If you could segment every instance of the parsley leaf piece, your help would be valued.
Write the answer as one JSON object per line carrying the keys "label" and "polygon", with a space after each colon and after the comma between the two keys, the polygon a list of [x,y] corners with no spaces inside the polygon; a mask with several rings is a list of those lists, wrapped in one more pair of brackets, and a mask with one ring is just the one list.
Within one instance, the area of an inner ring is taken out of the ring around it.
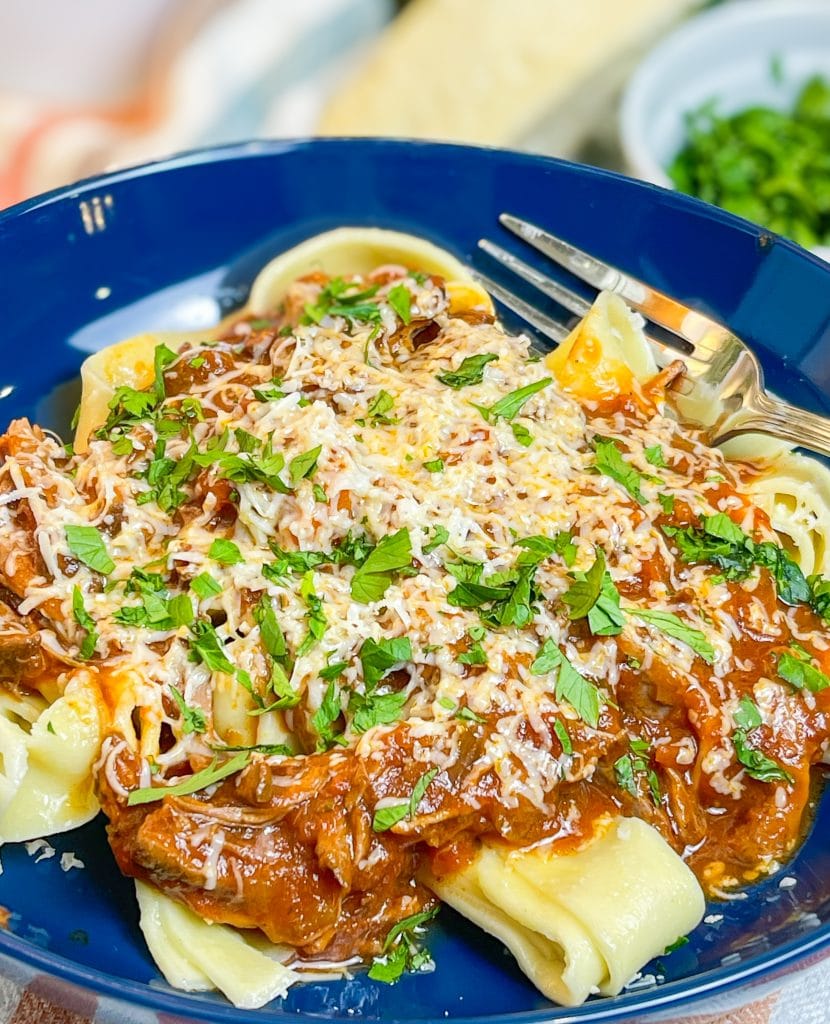
{"label": "parsley leaf piece", "polygon": [[414,937],[425,923],[435,917],[440,908],[436,906],[430,910],[421,912],[407,917],[392,927],[386,937],[381,957],[375,957],[368,973],[369,978],[389,984],[395,983],[408,970],[420,970],[432,961],[427,949],[419,950]]}
{"label": "parsley leaf piece", "polygon": [[81,562],[96,571],[105,575],[110,574],[115,568],[115,563],[108,553],[104,540],[97,528],[93,526],[79,526],[69,525],[64,528],[70,553]]}
{"label": "parsley leaf piece", "polygon": [[272,600],[263,593],[253,611],[253,617],[260,629],[260,635],[263,646],[268,655],[275,659],[281,659],[286,656],[287,650],[285,639],[278,622]]}
{"label": "parsley leaf piece", "polygon": [[454,717],[460,720],[473,722],[477,724],[483,724],[486,720],[485,718],[475,712],[467,706],[458,707]]}
{"label": "parsley leaf piece", "polygon": [[319,323],[327,316],[340,316],[352,324],[356,322],[379,323],[381,319],[380,307],[375,303],[368,302],[378,291],[380,285],[374,285],[364,289],[354,282],[348,282],[339,277],[329,281],[319,294],[315,303],[306,304],[301,322],[305,324]]}
{"label": "parsley leaf piece", "polygon": [[259,388],[253,387],[252,390],[256,399],[261,402],[276,401],[286,397],[286,393],[280,388],[282,381],[278,378],[273,378],[268,386]]}
{"label": "parsley leaf piece", "polygon": [[669,636],[680,641],[688,646],[709,665],[713,664],[715,659],[715,650],[702,632],[687,625],[682,620],[672,613],[663,611],[627,607],[626,611]]}
{"label": "parsley leaf piece", "polygon": [[371,638],[365,639],[359,651],[359,657],[363,670],[364,688],[369,694],[385,676],[390,671],[397,666],[412,660],[412,649],[409,637],[386,638],[376,641]]}
{"label": "parsley leaf piece", "polygon": [[191,638],[189,643],[191,654],[196,661],[202,663],[212,672],[217,671],[232,675],[236,672],[235,667],[229,660],[224,652],[224,647],[215,629],[211,623],[204,620],[197,620],[190,626]]}
{"label": "parsley leaf piece", "polygon": [[600,473],[613,479],[622,485],[629,495],[642,505],[646,502],[641,489],[643,478],[641,474],[623,458],[620,448],[615,440],[597,435],[593,440],[592,444],[596,454],[595,467]]}
{"label": "parsley leaf piece", "polygon": [[356,571],[351,584],[351,595],[356,601],[365,604],[380,600],[392,582],[392,573],[409,567],[412,559],[411,542],[409,532],[405,527],[395,533],[387,535],[380,540]]}
{"label": "parsley leaf piece", "polygon": [[535,675],[545,675],[556,669],[558,670],[555,688],[556,699],[567,701],[585,722],[593,728],[598,728],[600,705],[600,696],[598,688],[575,669],[561,651],[552,638],[547,638],[530,668],[531,673]]}
{"label": "parsley leaf piece", "polygon": [[304,573],[327,562],[328,558],[324,553],[315,551],[285,551],[272,542],[270,546],[272,551],[277,557],[277,561],[269,565],[264,565],[262,571],[265,577],[273,581],[278,581],[284,577],[290,572],[297,573]]}
{"label": "parsley leaf piece", "polygon": [[675,497],[673,494],[663,493],[659,493],[657,497],[663,511],[666,515],[670,515],[674,512],[675,502]]}
{"label": "parsley leaf piece", "polygon": [[433,536],[430,542],[423,546],[423,553],[428,554],[435,550],[440,546],[447,543],[449,539],[449,531],[442,525],[438,525],[433,528]]}
{"label": "parsley leaf piece", "polygon": [[662,955],[668,955],[688,944],[690,940],[689,940],[688,936],[680,936],[667,946],[665,948]]}
{"label": "parsley leaf piece", "polygon": [[178,688],[171,683],[170,688],[181,715],[182,717],[182,732],[185,734],[205,732],[207,726],[203,711],[199,708],[188,705],[184,697]]}
{"label": "parsley leaf piece", "polygon": [[529,399],[552,383],[552,378],[546,377],[507,394],[490,407],[479,406],[473,403],[488,423],[494,423],[500,418],[510,421],[518,414]]}
{"label": "parsley leaf piece", "polygon": [[353,732],[361,734],[380,724],[388,724],[398,720],[409,696],[405,691],[382,694],[372,693],[367,696],[354,692],[350,695],[348,709],[352,716],[351,725]]}
{"label": "parsley leaf piece", "polygon": [[317,594],[314,586],[313,571],[305,572],[300,588],[300,595],[303,599],[307,608],[306,620],[308,628],[308,633],[296,651],[297,657],[301,657],[308,653],[322,638],[327,626],[327,620],[324,612],[322,599]]}
{"label": "parsley leaf piece", "polygon": [[644,453],[646,461],[651,465],[660,468],[667,468],[668,464],[665,459],[663,448],[658,444],[653,446],[645,448]]}
{"label": "parsley leaf piece", "polygon": [[94,654],[98,639],[98,635],[95,622],[91,615],[86,611],[83,594],[80,588],[76,585],[73,589],[72,605],[73,609],[73,615],[77,624],[85,631],[85,635],[80,645],[78,657],[82,660],[89,660]]}
{"label": "parsley leaf piece", "polygon": [[524,549],[517,561],[519,565],[537,565],[554,554],[560,553],[560,543],[556,537],[550,538],[540,535],[533,535],[516,540],[515,545]]}
{"label": "parsley leaf piece", "polygon": [[411,315],[412,295],[408,288],[402,284],[396,284],[389,291],[386,297],[386,301],[406,326],[411,322]]}
{"label": "parsley leaf piece", "polygon": [[321,485],[314,483],[313,486],[313,495],[316,502],[326,504],[328,503],[328,497],[325,491]]}
{"label": "parsley leaf piece", "polygon": [[385,806],[375,810],[372,826],[374,832],[381,832],[386,831],[406,818],[411,819],[417,814],[417,808],[424,796],[428,788],[438,773],[439,769],[433,768],[420,776],[415,785],[408,801],[403,803]]}
{"label": "parsley leaf piece", "polygon": [[572,742],[565,726],[560,719],[556,719],[554,723],[554,731],[561,744],[563,754],[569,757],[573,755],[573,747]]}
{"label": "parsley leaf piece", "polygon": [[604,551],[597,546],[595,562],[587,572],[574,574],[574,582],[563,596],[563,601],[570,607],[569,616],[572,620],[587,617],[589,627],[593,635],[602,636],[619,635],[624,624],[624,616],[620,608],[620,595],[607,570]]}
{"label": "parsley leaf piece", "polygon": [[245,562],[238,545],[232,541],[221,538],[217,538],[213,540],[208,552],[208,557],[222,565],[232,565]]}
{"label": "parsley leaf piece", "polygon": [[160,800],[167,796],[184,796],[200,791],[242,770],[250,760],[250,753],[246,748],[221,765],[216,756],[209,766],[176,784],[135,789],[130,792],[127,801],[128,807]]}
{"label": "parsley leaf piece", "polygon": [[744,695],[741,699],[737,708],[733,713],[733,720],[736,727],[745,733],[747,733],[758,727],[762,724],[762,717],[757,706],[749,696]]}
{"label": "parsley leaf piece", "polygon": [[475,642],[465,651],[459,654],[456,660],[461,664],[473,666],[487,666],[488,662],[487,654],[479,640]]}
{"label": "parsley leaf piece", "polygon": [[293,752],[290,747],[285,744],[254,744],[250,745],[217,745],[210,748],[217,752],[237,752],[242,751],[252,753],[261,753],[268,756],[272,756],[276,755],[288,757],[293,756]]}
{"label": "parsley leaf piece", "polygon": [[409,812],[409,803],[400,803],[377,808],[374,813],[372,824],[373,831],[378,832],[383,832],[388,830],[408,816]]}
{"label": "parsley leaf piece", "polygon": [[177,354],[164,344],[161,344],[155,347],[154,356],[154,390],[157,405],[160,405],[166,397],[166,390],[164,378],[164,370],[179,358]]}
{"label": "parsley leaf piece", "polygon": [[409,801],[409,817],[412,818],[417,814],[417,809],[427,790],[439,772],[438,768],[434,767],[420,776],[415,785]]}
{"label": "parsley leaf piece", "polygon": [[333,726],[340,718],[342,714],[340,699],[340,691],[335,681],[331,680],[328,685],[320,706],[311,718],[311,723],[318,735],[317,751],[326,751],[336,744],[346,745],[342,736],[334,733]]}
{"label": "parsley leaf piece", "polygon": [[563,595],[562,600],[569,608],[569,619],[574,620],[586,617],[591,609],[600,597],[603,579],[606,571],[606,560],[604,550],[596,546],[594,563],[586,572],[574,574],[574,581],[569,588]]}
{"label": "parsley leaf piece", "polygon": [[480,384],[483,380],[485,367],[488,363],[499,360],[498,354],[484,353],[467,357],[462,361],[457,370],[436,374],[436,379],[447,386],[456,390],[469,386]]}
{"label": "parsley leaf piece", "polygon": [[190,588],[199,599],[205,600],[222,593],[222,587],[214,577],[209,573],[204,571],[190,581]]}
{"label": "parsley leaf piece", "polygon": [[423,463],[424,469],[431,473],[436,473],[444,471],[444,462],[442,458],[437,458]]}
{"label": "parsley leaf piece", "polygon": [[806,689],[814,693],[820,692],[830,685],[830,678],[824,673],[813,666],[809,660],[784,651],[778,659],[778,673],[781,678],[792,685],[800,689]]}
{"label": "parsley leaf piece", "polygon": [[370,425],[392,425],[396,423],[397,419],[388,415],[394,407],[394,400],[392,396],[384,390],[380,390],[376,396],[372,399],[367,408],[367,415]]}
{"label": "parsley leaf piece", "polygon": [[[320,677],[325,680],[330,680],[338,678],[349,666],[349,662],[345,661],[334,662],[330,662],[322,669],[318,673]],[[329,657],[335,652],[330,652]]]}
{"label": "parsley leaf piece", "polygon": [[736,729],[732,736],[732,741],[738,762],[745,767],[747,774],[751,777],[764,782],[784,781],[792,784],[794,780],[790,774],[776,762],[748,743],[746,733],[740,729]]}
{"label": "parsley leaf piece", "polygon": [[322,446],[319,445],[291,459],[288,465],[289,474],[292,482],[295,486],[303,479],[311,477],[316,470],[319,456],[322,451]]}
{"label": "parsley leaf piece", "polygon": [[530,447],[534,440],[533,436],[530,432],[524,425],[515,422],[511,424],[512,432],[516,441],[523,447]]}

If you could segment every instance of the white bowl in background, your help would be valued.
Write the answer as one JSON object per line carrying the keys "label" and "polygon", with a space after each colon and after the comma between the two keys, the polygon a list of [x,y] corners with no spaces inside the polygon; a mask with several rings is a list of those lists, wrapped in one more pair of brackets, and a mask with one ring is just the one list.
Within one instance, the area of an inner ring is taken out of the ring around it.
{"label": "white bowl in background", "polygon": [[[830,78],[830,2],[826,0],[737,0],[696,16],[668,36],[650,52],[632,76],[624,92],[620,114],[620,141],[629,174],[670,188],[672,184],[665,170],[682,146],[686,136],[685,114],[716,98],[718,113],[730,114],[754,104],[783,108],[792,104],[805,80],[818,72]],[[774,64],[781,68],[780,82],[772,73]]]}

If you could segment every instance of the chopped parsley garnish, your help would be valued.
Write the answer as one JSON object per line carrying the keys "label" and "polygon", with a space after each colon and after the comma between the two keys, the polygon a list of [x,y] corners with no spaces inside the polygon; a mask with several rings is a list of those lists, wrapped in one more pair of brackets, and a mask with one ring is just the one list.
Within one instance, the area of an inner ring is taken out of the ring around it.
{"label": "chopped parsley garnish", "polygon": [[675,496],[667,493],[659,493],[657,497],[663,511],[667,515],[674,513],[675,503]]}
{"label": "chopped parsley garnish", "polygon": [[419,971],[432,962],[428,950],[418,948],[415,937],[424,924],[435,917],[439,909],[439,905],[430,910],[411,915],[392,927],[385,940],[381,957],[375,957],[368,973],[369,978],[389,984],[393,984],[407,971]]}
{"label": "chopped parsley garnish", "polygon": [[162,576],[139,569],[134,569],[125,587],[126,593],[139,595],[140,601],[139,605],[124,605],[113,614],[113,620],[122,625],[164,631],[177,629],[184,624],[188,626],[193,622],[194,614],[192,602],[188,594],[168,595]]}
{"label": "chopped parsley garnish", "polygon": [[733,713],[733,720],[736,727],[748,733],[762,724],[762,717],[757,706],[748,695],[744,695],[741,699],[737,708]]}
{"label": "chopped parsley garnish", "polygon": [[182,720],[182,731],[184,734],[197,733],[203,733],[206,729],[207,725],[203,711],[199,708],[188,705],[184,697],[178,688],[171,683],[170,689],[181,714]]}
{"label": "chopped parsley garnish", "polygon": [[222,593],[222,587],[214,577],[209,573],[204,571],[190,581],[190,588],[199,599],[205,600]]}
{"label": "chopped parsley garnish", "polygon": [[384,536],[365,558],[356,571],[351,584],[351,595],[356,601],[365,604],[380,600],[393,581],[393,574],[410,568],[412,557],[410,534],[405,527],[395,533]]}
{"label": "chopped parsley garnish", "polygon": [[104,540],[97,528],[93,526],[83,526],[67,525],[64,530],[70,551],[75,558],[95,571],[107,575],[115,569],[115,563],[108,553]]}
{"label": "chopped parsley garnish", "polygon": [[412,649],[410,640],[407,636],[377,640],[368,637],[363,643],[359,651],[359,657],[363,669],[364,689],[371,692],[389,671],[402,664],[412,660]]}
{"label": "chopped parsley garnish", "polygon": [[592,445],[596,454],[595,467],[598,472],[613,479],[624,487],[628,494],[641,504],[646,503],[641,487],[644,477],[624,459],[616,440],[596,435],[593,440]]}
{"label": "chopped parsley garnish", "polygon": [[300,588],[300,595],[307,606],[306,620],[308,628],[308,633],[296,651],[297,656],[301,657],[308,653],[323,637],[327,626],[327,620],[324,612],[322,599],[317,595],[314,585],[313,571],[309,570],[304,576]]}
{"label": "chopped parsley garnish", "polygon": [[176,361],[179,355],[163,344],[161,344],[155,347],[154,356],[154,388],[157,405],[160,405],[164,400],[166,396],[166,389],[164,377],[164,372],[166,368]]}
{"label": "chopped parsley garnish", "polygon": [[690,940],[687,936],[680,936],[667,946],[665,948],[662,955],[668,955],[688,944]]}
{"label": "chopped parsley garnish", "polygon": [[522,447],[529,447],[533,442],[533,436],[530,432],[524,425],[515,422],[511,424],[511,429],[515,439]]}
{"label": "chopped parsley garnish", "polygon": [[424,469],[431,473],[438,473],[443,471],[445,467],[444,461],[440,458],[435,458],[437,459],[430,460],[423,463]]}
{"label": "chopped parsley garnish", "polygon": [[232,675],[236,672],[235,666],[231,663],[224,652],[224,647],[215,629],[211,623],[203,620],[197,620],[190,626],[191,638],[189,644],[191,653],[195,661],[202,663],[212,672],[220,672]]}
{"label": "chopped parsley garnish", "polygon": [[760,781],[767,782],[781,781],[792,784],[794,781],[791,775],[775,761],[770,758],[754,747],[750,746],[745,731],[737,728],[732,735],[732,741],[738,762],[746,769],[746,773],[751,777]]}
{"label": "chopped parsley garnish", "polygon": [[319,445],[291,459],[288,465],[289,475],[293,485],[297,485],[302,479],[310,478],[316,470],[319,456],[322,451],[322,446]]}
{"label": "chopped parsley garnish", "polygon": [[715,649],[702,632],[689,626],[672,613],[664,611],[638,608],[627,606],[625,610],[630,614],[638,618],[669,636],[680,641],[688,646],[709,665],[713,664],[715,659]]}
{"label": "chopped parsley garnish", "polygon": [[77,624],[86,632],[79,648],[79,659],[88,661],[94,654],[98,639],[95,621],[85,608],[83,593],[77,585],[73,589],[73,596],[72,601],[73,615]]}
{"label": "chopped parsley garnish", "polygon": [[311,723],[318,735],[317,751],[326,751],[336,744],[347,745],[341,733],[335,733],[334,726],[342,716],[342,711],[340,699],[340,690],[335,681],[330,680],[319,708],[312,717]]}
{"label": "chopped parsley garnish", "polygon": [[629,741],[630,751],[619,758],[614,764],[615,775],[619,786],[635,797],[639,797],[639,779],[642,778],[646,781],[654,806],[660,806],[660,794],[659,781],[655,771],[649,767],[647,756],[650,748],[648,742],[639,738],[631,738]]}
{"label": "chopped parsley garnish", "polygon": [[479,384],[483,382],[485,368],[488,363],[499,360],[498,354],[484,353],[467,357],[462,361],[457,370],[436,374],[437,380],[449,387],[458,390],[465,387]]}
{"label": "chopped parsley garnish", "polygon": [[447,602],[453,606],[478,609],[482,622],[493,627],[514,625],[523,627],[532,619],[535,603],[539,597],[534,582],[536,567],[544,556],[533,550],[526,550],[518,557],[515,569],[505,572],[492,574],[486,580],[482,580],[483,564],[467,562],[446,563],[445,568],[457,579],[457,585],[447,596]]}
{"label": "chopped parsley garnish", "polygon": [[830,685],[830,678],[812,664],[809,655],[795,650],[793,653],[785,652],[781,654],[778,660],[778,673],[781,678],[792,685],[800,689],[806,689],[814,693],[820,692]]}
{"label": "chopped parsley garnish", "polygon": [[351,716],[351,728],[354,733],[361,734],[380,724],[388,724],[398,720],[408,698],[406,691],[381,694],[373,693],[367,696],[354,692],[350,695],[348,709]]}
{"label": "chopped parsley garnish", "polygon": [[651,465],[660,468],[667,468],[668,464],[665,459],[664,452],[660,444],[645,448],[644,453],[646,461]]}
{"label": "chopped parsley garnish", "polygon": [[438,773],[439,768],[433,768],[420,776],[413,788],[412,794],[407,802],[386,806],[375,810],[372,827],[375,832],[384,832],[406,818],[410,820],[416,816],[418,807],[428,788]]}
{"label": "chopped parsley garnish", "polygon": [[286,397],[286,393],[281,388],[282,382],[280,378],[272,378],[270,382],[267,386],[256,388],[252,388],[253,393],[257,400],[263,402],[272,401],[276,401]]}
{"label": "chopped parsley garnish", "polygon": [[494,423],[500,418],[509,422],[518,414],[529,399],[552,383],[552,378],[546,377],[507,394],[490,407],[483,406],[472,403],[488,423]]}
{"label": "chopped parsley garnish", "polygon": [[573,667],[552,638],[548,638],[538,652],[530,670],[533,675],[545,675],[556,670],[555,696],[558,701],[566,700],[584,721],[594,729],[599,723],[600,695],[598,688],[583,676]]}
{"label": "chopped parsley garnish", "polygon": [[798,566],[782,548],[771,542],[755,542],[723,512],[702,518],[700,527],[695,526],[677,527],[667,525],[662,527],[664,533],[674,541],[683,560],[690,563],[711,563],[719,568],[726,580],[739,580],[747,578],[755,566],[765,567],[774,579],[779,599],[787,605],[812,604],[817,584],[811,587]]}
{"label": "chopped parsley garnish", "polygon": [[487,654],[482,645],[481,641],[486,634],[485,630],[479,626],[472,626],[468,631],[468,635],[471,642],[467,650],[459,654],[456,660],[461,664],[473,666],[487,666],[488,662]]}
{"label": "chopped parsley garnish", "polygon": [[447,543],[449,539],[449,531],[442,525],[433,526],[433,537],[427,544],[423,546],[423,553],[428,554],[435,550],[439,547]]}
{"label": "chopped parsley garnish", "polygon": [[386,301],[395,312],[404,324],[408,325],[411,321],[412,294],[406,286],[402,284],[396,284],[389,291],[386,297]]}
{"label": "chopped parsley garnish", "polygon": [[561,744],[563,754],[569,757],[573,755],[573,747],[572,742],[565,726],[560,719],[556,719],[554,723],[554,731]]}
{"label": "chopped parsley garnish", "polygon": [[224,763],[220,763],[219,758],[215,756],[209,766],[178,783],[168,786],[148,787],[136,789],[130,792],[127,801],[128,807],[160,800],[167,796],[184,796],[200,791],[236,773],[245,767],[250,759],[250,751],[245,749]]}
{"label": "chopped parsley garnish", "polygon": [[587,618],[590,630],[594,635],[603,636],[617,635],[621,632],[625,619],[620,607],[620,596],[606,568],[605,552],[597,546],[595,561],[589,570],[573,574],[574,581],[561,599],[569,606],[569,616],[572,620]]}
{"label": "chopped parsley garnish", "polygon": [[378,303],[367,301],[374,297],[379,289],[379,284],[364,288],[357,284],[338,277],[329,281],[318,295],[316,302],[306,304],[301,322],[305,324],[319,323],[327,316],[344,318],[351,324],[358,322],[377,324],[381,322],[381,312]]}
{"label": "chopped parsley garnish", "polygon": [[328,497],[325,491],[321,485],[314,483],[313,486],[312,491],[316,502],[326,504],[328,503]]}
{"label": "chopped parsley garnish", "polygon": [[244,559],[240,550],[235,542],[221,538],[216,538],[212,543],[208,552],[208,557],[222,565],[231,565],[243,563]]}
{"label": "chopped parsley garnish", "polygon": [[357,419],[356,422],[363,427],[368,420],[369,425],[377,426],[382,425],[392,425],[397,423],[397,419],[389,414],[394,407],[394,398],[387,392],[381,389],[368,405],[366,419]]}
{"label": "chopped parsley garnish", "polygon": [[278,622],[272,601],[266,594],[262,594],[253,612],[254,620],[260,628],[260,636],[265,651],[271,658],[279,660],[286,656],[287,650],[285,639]]}
{"label": "chopped parsley garnish", "polygon": [[243,751],[251,753],[261,753],[267,756],[272,756],[276,755],[288,757],[293,756],[293,752],[290,747],[285,744],[253,744],[249,745],[217,745],[210,748],[217,752],[236,752]]}

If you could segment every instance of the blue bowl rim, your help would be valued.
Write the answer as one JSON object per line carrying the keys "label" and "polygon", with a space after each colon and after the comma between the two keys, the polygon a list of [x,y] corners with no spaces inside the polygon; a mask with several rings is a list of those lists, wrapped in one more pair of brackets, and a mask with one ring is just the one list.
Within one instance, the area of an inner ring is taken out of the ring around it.
{"label": "blue bowl rim", "polygon": [[[453,153],[472,157],[482,154],[495,158],[507,158],[523,165],[543,165],[573,168],[598,179],[625,181],[629,187],[657,194],[671,206],[696,209],[708,219],[738,228],[765,242],[783,246],[801,258],[830,271],[825,261],[793,242],[744,219],[685,194],[611,171],[556,158],[499,148],[401,138],[312,137],[272,140],[253,140],[197,148],[137,164],[105,174],[94,175],[24,200],[0,212],[0,229],[6,222],[59,201],[79,199],[86,193],[147,175],[198,165],[277,156],[308,149],[358,147],[370,153],[390,148]],[[606,1021],[630,1018],[632,1014],[649,1014],[711,995],[727,992],[750,983],[761,985],[796,969],[801,960],[830,955],[830,922],[824,923],[812,933],[764,953],[693,976],[631,993],[613,1001],[588,1003],[575,1010],[555,1006],[490,1016],[452,1017],[453,1024],[555,1024],[564,1020]],[[257,1019],[251,1012],[223,1003],[208,1003],[192,996],[124,979],[80,964],[64,956],[40,948],[0,928],[0,953],[52,976],[116,1000],[127,1001],[144,1008],[228,1024]],[[307,1024],[313,1015],[272,1008],[272,1018],[296,1024]],[[383,1018],[387,1024],[444,1024],[445,1018]]]}

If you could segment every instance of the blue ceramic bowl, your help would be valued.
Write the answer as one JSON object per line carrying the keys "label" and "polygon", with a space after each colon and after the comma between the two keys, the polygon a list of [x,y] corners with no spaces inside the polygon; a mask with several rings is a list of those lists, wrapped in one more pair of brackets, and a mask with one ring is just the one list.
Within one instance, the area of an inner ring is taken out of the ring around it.
{"label": "blue ceramic bowl", "polygon": [[[25,414],[64,431],[78,394],[76,372],[86,352],[144,329],[206,325],[244,301],[255,271],[273,255],[311,234],[343,224],[372,224],[419,233],[477,264],[476,240],[485,235],[512,246],[496,220],[503,209],[530,218],[727,323],[757,349],[777,392],[819,412],[830,412],[830,268],[786,241],[687,197],[586,167],[505,152],[407,142],[331,140],[294,143],[260,143],[196,153],[90,181],[22,204],[0,215],[0,308],[3,316],[0,421]],[[121,1020],[296,1021],[314,1016],[408,1022],[453,1020],[491,1024],[612,1020],[702,1009],[701,1000],[722,993],[728,1002],[748,1001],[830,950],[830,848],[823,838],[830,826],[830,799],[822,800],[810,835],[784,873],[796,885],[780,887],[780,875],[749,889],[748,898],[708,908],[722,918],[698,929],[690,944],[645,969],[657,983],[566,1012],[550,1005],[526,981],[500,946],[445,908],[430,940],[438,969],[388,987],[365,978],[295,987],[285,1001],[257,1013],[238,1011],[216,996],[178,994],[163,983],[140,937],[132,885],[115,870],[100,820],[54,841],[58,856],[35,863],[20,846],[4,848],[0,903],[11,911],[8,929],[0,933],[0,970],[81,1013],[121,1011]],[[58,855],[70,849],[85,862],[85,870],[62,873]]]}

